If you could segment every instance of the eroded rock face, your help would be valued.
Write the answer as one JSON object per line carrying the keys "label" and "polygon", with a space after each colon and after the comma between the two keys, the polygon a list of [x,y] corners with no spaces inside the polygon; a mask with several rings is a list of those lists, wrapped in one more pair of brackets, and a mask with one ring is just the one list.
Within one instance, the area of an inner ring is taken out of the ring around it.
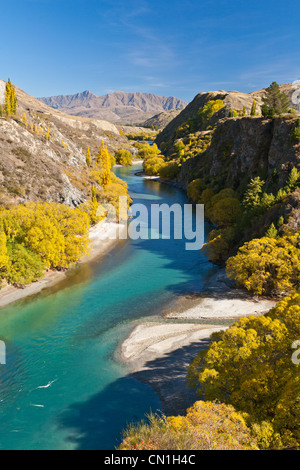
{"label": "eroded rock face", "polygon": [[213,134],[210,146],[206,152],[190,160],[183,164],[178,180],[185,185],[195,177],[207,178],[214,181],[222,187],[229,187],[242,191],[253,177],[258,176],[278,189],[284,185],[293,166],[300,167],[300,146],[291,140],[291,136],[296,120],[295,118],[280,118],[270,119],[245,117],[220,120],[216,129]]}
{"label": "eroded rock face", "polygon": [[[35,201],[44,200],[51,202],[60,202],[64,201],[71,206],[76,206],[88,198],[89,188],[79,190],[76,186],[76,177],[80,177],[83,183],[85,176],[81,174],[84,164],[84,155],[66,139],[67,149],[55,142],[48,143],[45,138],[36,136],[18,123],[12,120],[0,119],[0,168],[1,174],[0,203],[5,205],[13,203],[19,203],[31,200]],[[72,174],[74,178],[69,178],[66,174]],[[61,134],[57,130],[59,138]]]}

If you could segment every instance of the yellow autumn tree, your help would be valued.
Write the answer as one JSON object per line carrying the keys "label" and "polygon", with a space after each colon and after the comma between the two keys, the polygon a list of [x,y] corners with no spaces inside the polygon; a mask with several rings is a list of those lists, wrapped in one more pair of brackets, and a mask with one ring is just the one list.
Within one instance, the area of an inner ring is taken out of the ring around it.
{"label": "yellow autumn tree", "polygon": [[213,334],[211,344],[207,351],[201,351],[189,368],[189,379],[192,386],[199,382],[202,396],[209,400],[218,400],[234,406],[241,411],[247,411],[258,435],[262,438],[263,428],[269,428],[269,435],[268,442],[263,442],[265,447],[277,447],[300,446],[300,364],[292,360],[294,342],[300,339],[300,292],[290,295],[277,304],[277,306],[264,316],[257,317],[253,316],[241,319],[225,331]]}
{"label": "yellow autumn tree", "polygon": [[91,166],[91,155],[90,150],[91,149],[87,148],[86,159],[87,166],[90,168]]}
{"label": "yellow autumn tree", "polygon": [[197,401],[192,407],[188,409],[186,416],[174,416],[168,417],[151,414],[149,418],[149,424],[144,423],[137,425],[132,425],[125,431],[123,441],[118,450],[257,450],[257,446],[256,441],[246,423],[246,419],[247,415],[237,412],[232,406],[210,402]]}
{"label": "yellow autumn tree", "polygon": [[28,121],[26,113],[24,112],[22,120],[26,128],[28,128]]}
{"label": "yellow autumn tree", "polygon": [[202,179],[199,178],[192,181],[192,182],[188,184],[187,189],[187,195],[189,199],[196,203],[199,202],[200,197],[202,193],[205,189],[205,185]]}
{"label": "yellow autumn tree", "polygon": [[[1,212],[0,219],[12,255],[18,250],[21,258],[27,258],[30,263],[36,264],[36,260],[31,254],[36,255],[43,265],[43,267],[50,268],[67,268],[78,261],[80,256],[87,253],[88,249],[88,229],[90,225],[90,220],[88,214],[79,208],[73,209],[65,205],[53,203],[35,203],[31,202],[24,205],[20,205],[8,210]],[[15,270],[19,269],[17,261],[15,258]]]}
{"label": "yellow autumn tree", "polygon": [[0,233],[0,278],[3,277],[8,268],[9,264],[9,260],[7,246],[7,238],[4,232],[2,230]]}
{"label": "yellow autumn tree", "polygon": [[4,107],[5,111],[8,116],[13,115],[15,115],[17,110],[17,100],[15,92],[15,89],[11,82],[10,78],[9,78],[6,84],[5,93],[5,103]]}
{"label": "yellow autumn tree", "polygon": [[158,175],[160,171],[163,167],[165,164],[165,162],[162,156],[155,156],[147,158],[146,159],[143,164],[145,173],[150,176]]}
{"label": "yellow autumn tree", "polygon": [[239,250],[236,256],[229,258],[226,265],[226,269],[228,278],[236,281],[238,285],[244,287],[248,290],[258,295],[281,294],[287,293],[299,287],[300,273],[300,232],[291,232],[277,239],[273,238],[264,237],[260,239],[254,239],[244,244]]}
{"label": "yellow autumn tree", "polygon": [[97,156],[97,162],[101,169],[103,174],[102,178],[102,182],[103,186],[106,186],[110,184],[111,180],[110,169],[111,171],[111,162],[110,155],[107,148],[102,139],[101,144],[101,146],[99,152]]}

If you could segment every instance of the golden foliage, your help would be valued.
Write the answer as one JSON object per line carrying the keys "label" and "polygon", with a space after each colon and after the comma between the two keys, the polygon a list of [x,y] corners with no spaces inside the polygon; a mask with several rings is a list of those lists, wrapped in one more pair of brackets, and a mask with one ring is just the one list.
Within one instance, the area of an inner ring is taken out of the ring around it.
{"label": "golden foliage", "polygon": [[208,350],[199,354],[190,367],[189,376],[193,385],[198,378],[201,386],[201,391],[208,400],[217,399],[234,406],[238,409],[249,413],[251,420],[256,426],[256,432],[263,447],[278,446],[300,445],[300,394],[299,365],[292,363],[292,343],[300,338],[300,293],[294,293],[283,300],[265,316],[243,318],[223,332],[217,333],[212,336],[212,342]]}
{"label": "golden foliage", "polygon": [[[32,276],[28,275],[26,280],[26,263],[35,267],[41,275],[41,268],[67,268],[78,261],[81,255],[88,252],[88,231],[90,224],[89,215],[81,209],[73,209],[65,205],[52,203],[31,203],[20,205],[9,210],[1,211],[0,216],[1,226],[4,228],[0,232],[0,242],[2,246],[0,262],[2,263],[2,277],[6,278],[11,282],[28,283],[32,281]],[[23,274],[21,282],[18,278],[22,265]],[[6,262],[7,253],[9,257],[9,263]]]}
{"label": "golden foliage", "polygon": [[144,170],[147,175],[150,176],[158,175],[160,171],[165,164],[165,162],[162,156],[155,156],[147,158],[144,162]]}
{"label": "golden foliage", "polygon": [[167,418],[164,416],[150,415],[148,424],[143,423],[139,425],[130,427],[125,431],[123,441],[118,450],[246,450],[257,449],[255,438],[251,437],[251,432],[246,423],[246,415],[236,411],[232,406],[210,402],[197,401],[192,407],[187,410],[186,416],[172,416]]}
{"label": "golden foliage", "polygon": [[228,259],[226,267],[229,279],[235,280],[237,284],[258,295],[267,294],[277,294],[288,293],[299,286],[300,274],[300,232],[294,232],[277,239],[264,237],[260,239],[255,239],[244,244],[239,250],[237,255]]}

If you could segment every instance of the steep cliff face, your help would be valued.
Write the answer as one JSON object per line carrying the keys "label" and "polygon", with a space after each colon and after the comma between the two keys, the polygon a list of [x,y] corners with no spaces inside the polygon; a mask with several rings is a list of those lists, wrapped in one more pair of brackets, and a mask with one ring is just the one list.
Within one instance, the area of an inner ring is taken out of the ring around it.
{"label": "steep cliff face", "polygon": [[270,119],[245,117],[220,120],[212,136],[211,144],[205,153],[183,163],[178,180],[184,187],[193,179],[198,177],[202,178],[208,183],[213,183],[217,188],[230,187],[242,193],[252,177],[260,176],[274,190],[278,189],[284,185],[293,166],[300,168],[300,145],[294,142],[291,137],[296,122],[296,118],[280,118]]}

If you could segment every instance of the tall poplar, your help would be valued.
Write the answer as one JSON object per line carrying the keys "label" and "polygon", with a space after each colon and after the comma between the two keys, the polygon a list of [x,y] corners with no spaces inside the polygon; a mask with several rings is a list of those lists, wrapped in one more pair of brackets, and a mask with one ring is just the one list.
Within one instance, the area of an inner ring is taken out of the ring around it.
{"label": "tall poplar", "polygon": [[97,163],[102,166],[103,176],[103,185],[105,186],[109,184],[110,184],[111,180],[110,169],[111,171],[111,161],[110,156],[108,150],[102,139],[100,150],[97,157]]}
{"label": "tall poplar", "polygon": [[86,159],[87,166],[90,168],[91,166],[91,155],[89,147],[87,150]]}

